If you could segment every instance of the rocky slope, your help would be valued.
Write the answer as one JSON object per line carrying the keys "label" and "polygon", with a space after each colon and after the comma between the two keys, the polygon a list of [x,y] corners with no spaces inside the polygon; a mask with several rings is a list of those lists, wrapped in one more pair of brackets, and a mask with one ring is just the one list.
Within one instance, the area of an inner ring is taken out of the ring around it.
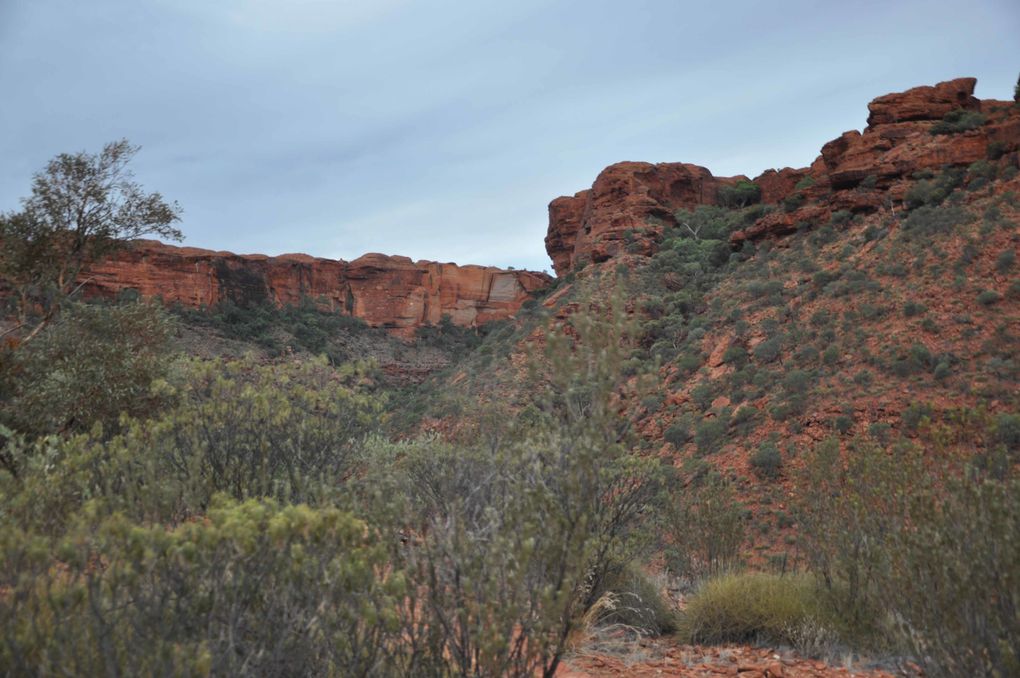
{"label": "rocky slope", "polygon": [[[799,557],[792,507],[800,493],[798,474],[806,451],[833,435],[846,447],[855,441],[910,441],[923,447],[945,445],[938,431],[965,419],[977,433],[950,445],[959,454],[984,454],[1003,440],[996,419],[1020,411],[1020,104],[973,99],[974,79],[962,79],[875,98],[865,132],[849,132],[827,144],[810,168],[770,171],[756,178],[762,205],[720,204],[720,196],[744,177],[715,178],[704,168],[681,164],[620,163],[603,170],[591,189],[551,202],[547,248],[560,276],[553,291],[456,367],[454,376],[434,384],[428,398],[438,403],[448,392],[473,401],[527,405],[521,383],[546,327],[561,322],[582,305],[598,306],[620,289],[641,328],[633,365],[658,370],[655,393],[631,404],[644,453],[658,456],[678,469],[685,485],[715,471],[733,481],[753,527],[748,545],[755,559]],[[455,424],[438,409],[429,425],[445,431]]]}
{"label": "rocky slope", "polygon": [[[794,232],[800,224],[823,223],[835,212],[846,210],[854,214],[868,214],[901,203],[915,173],[952,166],[966,166],[986,158],[1003,166],[1016,165],[1016,153],[1020,145],[1020,108],[1009,102],[974,98],[975,78],[962,78],[879,97],[868,105],[870,113],[864,132],[850,131],[824,145],[819,156],[809,168],[770,170],[752,180],[760,190],[760,201],[767,205],[783,205],[730,236],[736,248],[744,241],[778,237]],[[553,200],[549,206],[549,224],[546,247],[558,275],[624,253],[647,254],[654,253],[665,229],[678,226],[675,211],[703,205],[724,205],[720,188],[735,185],[748,177],[714,177],[708,169],[690,164],[623,162],[604,169],[589,189]]]}
{"label": "rocky slope", "polygon": [[210,307],[226,299],[241,305],[268,303],[279,305],[299,304],[305,297],[332,311],[362,319],[371,326],[384,328],[401,337],[411,337],[420,326],[438,323],[447,314],[456,325],[474,326],[513,315],[532,294],[551,281],[547,274],[423,261],[414,262],[407,257],[367,254],[351,262],[293,254],[279,256],[243,255],[186,247],[176,247],[153,241],[137,241],[124,251],[90,268],[85,276],[87,296],[115,297],[126,290],[190,307]]}

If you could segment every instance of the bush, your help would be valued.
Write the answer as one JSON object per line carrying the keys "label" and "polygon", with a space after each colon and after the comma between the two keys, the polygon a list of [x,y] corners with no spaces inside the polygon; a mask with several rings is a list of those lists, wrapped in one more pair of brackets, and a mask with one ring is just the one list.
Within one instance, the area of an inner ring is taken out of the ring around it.
{"label": "bush", "polygon": [[0,617],[5,619],[0,662],[16,675],[75,673],[79,675],[325,675],[340,665],[348,675],[376,675],[396,669],[387,656],[397,638],[398,602],[406,592],[400,572],[383,568],[385,555],[364,523],[339,510],[277,505],[272,501],[236,503],[221,499],[211,509],[206,518],[171,529],[135,524],[118,515],[101,521],[92,515],[63,539],[52,542],[6,527],[0,533]]}
{"label": "bush", "polygon": [[759,343],[753,350],[753,354],[756,360],[764,363],[768,363],[772,362],[778,358],[782,350],[783,340],[782,336],[774,336]]}
{"label": "bush", "polygon": [[962,109],[955,109],[945,114],[942,120],[931,127],[930,134],[937,135],[954,134],[974,129],[986,123],[987,117],[981,113],[977,111]]}
{"label": "bush", "polygon": [[148,416],[158,411],[166,399],[152,390],[153,384],[168,376],[172,358],[171,347],[174,325],[160,306],[150,303],[129,303],[117,305],[72,304],[32,342],[6,356],[0,355],[0,422],[15,430],[34,436],[88,431],[98,423],[107,435],[115,432],[121,415]]}
{"label": "bush", "polygon": [[789,195],[783,199],[782,203],[784,211],[789,212],[793,212],[800,208],[806,202],[806,196],[800,192],[796,192]]}
{"label": "bush", "polygon": [[927,307],[923,303],[912,301],[907,301],[903,307],[903,316],[909,318],[921,315],[927,312]]}
{"label": "bush", "polygon": [[707,581],[688,601],[686,609],[680,619],[679,633],[685,642],[700,644],[706,643],[751,642],[792,643],[792,632],[813,620],[825,619],[826,613],[817,596],[818,587],[813,578],[806,575],[780,575],[760,573],[729,574]]}
{"label": "bush", "polygon": [[[1020,506],[1016,501],[1020,479],[994,475],[963,466],[953,452],[930,459],[937,452],[899,445],[889,451],[869,444],[855,445],[842,460],[836,443],[827,440],[808,457],[799,520],[810,561],[825,583],[827,605],[831,605],[845,636],[875,643],[889,637],[896,652],[908,651],[930,676],[1013,675],[1020,666],[1020,656],[1012,640],[1020,631],[1020,573],[1013,564],[1020,559]],[[966,431],[947,429],[940,436],[966,435]],[[893,625],[887,630],[878,622],[884,619]]]}
{"label": "bush", "polygon": [[596,602],[586,617],[586,625],[590,630],[621,625],[643,636],[656,636],[676,630],[676,614],[654,582],[636,566],[628,566],[604,583],[604,590],[600,591]]}
{"label": "bush", "polygon": [[882,582],[881,593],[898,618],[898,630],[929,676],[1017,675],[1020,670],[1020,649],[1013,640],[1020,636],[1020,572],[1015,566],[1020,560],[1020,505],[1016,500],[1020,487],[1018,479],[1003,482],[973,477],[951,479],[944,488],[922,493],[913,490],[918,499],[910,513],[912,529],[899,529],[892,534],[888,550],[893,558],[888,578]]}
{"label": "bush", "polygon": [[1005,447],[1008,452],[1013,453],[1020,452],[1020,414],[1003,413],[996,416],[993,428],[995,441]]}
{"label": "bush", "polygon": [[919,178],[908,189],[904,197],[907,207],[912,210],[925,206],[938,206],[958,188],[962,185],[964,178],[964,170],[957,168],[951,168],[934,178]]}
{"label": "bush", "polygon": [[694,441],[700,454],[708,454],[717,451],[724,442],[728,427],[728,418],[721,416],[717,416],[703,420],[696,428],[694,437]]}
{"label": "bush", "polygon": [[746,180],[740,180],[732,186],[726,185],[720,186],[718,192],[718,198],[720,203],[726,207],[737,208],[742,208],[760,201],[761,197],[761,188],[756,184]]}
{"label": "bush", "polygon": [[774,443],[763,443],[751,457],[750,462],[751,466],[754,471],[760,478],[772,480],[777,479],[780,475],[782,467],[782,458],[780,452]]}
{"label": "bush", "polygon": [[690,430],[689,424],[686,420],[678,418],[664,431],[664,439],[678,449],[682,448],[692,437]]}
{"label": "bush", "polygon": [[1003,251],[997,256],[995,265],[998,272],[1003,274],[1008,272],[1013,266],[1016,260],[1016,253],[1011,248]]}
{"label": "bush", "polygon": [[993,290],[984,290],[978,294],[977,301],[984,306],[989,306],[994,304],[1001,300],[1002,296]]}
{"label": "bush", "polygon": [[[192,380],[177,389],[178,406],[155,421],[134,422],[107,443],[87,436],[29,442],[0,428],[21,464],[0,470],[0,663],[26,675],[72,672],[87,675],[209,674],[310,675],[552,675],[598,590],[630,564],[653,536],[638,528],[655,512],[661,488],[659,463],[632,454],[631,422],[620,419],[617,395],[635,339],[618,301],[605,322],[582,310],[568,318],[572,331],[549,335],[541,389],[525,430],[498,410],[469,432],[470,445],[458,446],[427,439],[414,444],[360,443],[380,410],[363,373],[331,369],[323,360],[296,366],[215,363],[194,367]],[[283,506],[268,498],[239,502],[214,491],[298,501],[308,496],[315,506]]]}
{"label": "bush", "polygon": [[832,224],[837,225],[844,225],[850,221],[852,217],[852,213],[847,210],[838,210],[833,212],[830,219]]}
{"label": "bush", "polygon": [[795,184],[795,190],[804,190],[813,186],[816,182],[814,178],[809,175],[806,175]]}
{"label": "bush", "polygon": [[732,364],[739,367],[745,364],[748,356],[746,349],[742,346],[738,344],[731,344],[726,350],[723,355],[723,362],[727,364]]}
{"label": "bush", "polygon": [[716,475],[709,474],[705,478],[691,482],[687,489],[675,495],[665,508],[664,530],[667,541],[665,552],[667,565],[671,571],[691,582],[734,569],[739,565],[740,548],[745,538],[744,509],[737,501],[731,485]]}
{"label": "bush", "polygon": [[901,413],[901,420],[905,430],[910,433],[916,433],[923,423],[929,422],[934,410],[929,403],[913,402]]}

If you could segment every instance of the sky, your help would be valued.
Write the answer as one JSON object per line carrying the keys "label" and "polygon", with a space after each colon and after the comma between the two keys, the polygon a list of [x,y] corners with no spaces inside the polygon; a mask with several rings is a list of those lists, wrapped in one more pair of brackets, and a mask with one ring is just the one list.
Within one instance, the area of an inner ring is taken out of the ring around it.
{"label": "sky", "polygon": [[98,151],[107,142],[125,137],[142,148],[132,164],[138,182],[180,204],[185,245],[244,253],[301,253],[351,260],[369,251],[447,262],[552,269],[543,244],[550,200],[589,187],[603,167],[618,161],[693,162],[719,175],[756,175],[765,169],[809,165],[827,140],[865,125],[868,101],[882,94],[962,76],[978,77],[977,97],[1010,99],[1020,70],[1020,3],[1015,0],[838,0],[704,3],[675,0],[513,0],[0,0],[0,211],[17,209],[35,173],[59,152]]}

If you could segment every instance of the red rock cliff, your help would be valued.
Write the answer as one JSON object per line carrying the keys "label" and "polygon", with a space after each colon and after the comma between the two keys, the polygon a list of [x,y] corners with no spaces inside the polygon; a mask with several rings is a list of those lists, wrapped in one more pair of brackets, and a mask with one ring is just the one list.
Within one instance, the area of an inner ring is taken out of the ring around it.
{"label": "red rock cliff", "polygon": [[716,203],[718,187],[747,177],[716,178],[704,167],[680,163],[664,163],[622,162],[610,166],[601,172],[590,190],[581,191],[573,196],[556,198],[549,206],[549,227],[545,245],[558,275],[589,261],[603,261],[623,251],[645,254],[653,253],[665,225],[676,225],[674,213],[679,208]]}
{"label": "red rock cliff", "polygon": [[[817,224],[826,221],[834,210],[865,212],[888,208],[901,202],[914,172],[966,165],[984,159],[1015,166],[1020,145],[1020,104],[974,98],[975,78],[962,78],[879,97],[869,104],[868,125],[863,132],[849,131],[822,147],[821,154],[809,168],[769,170],[753,180],[760,187],[762,203],[776,204],[798,192],[803,195],[785,209],[775,209],[732,237],[733,244],[791,233],[802,223]],[[546,247],[557,274],[562,275],[590,261],[603,261],[622,251],[643,254],[653,253],[665,225],[675,225],[675,210],[718,203],[718,187],[746,177],[718,178],[702,167],[677,163],[656,164],[625,162],[606,167],[589,190],[554,200],[549,207],[549,224]],[[932,129],[948,113],[959,109],[980,113],[985,120],[975,128],[951,134],[932,134]]]}
{"label": "red rock cliff", "polygon": [[351,262],[291,254],[279,256],[243,255],[170,245],[144,240],[91,268],[87,274],[86,295],[112,297],[130,288],[147,297],[162,297],[165,301],[193,307],[210,306],[224,300],[293,304],[309,297],[340,313],[364,319],[370,325],[384,328],[408,338],[418,326],[437,323],[446,314],[458,325],[472,326],[513,315],[532,293],[551,282],[547,274],[412,260],[406,257],[367,254]]}

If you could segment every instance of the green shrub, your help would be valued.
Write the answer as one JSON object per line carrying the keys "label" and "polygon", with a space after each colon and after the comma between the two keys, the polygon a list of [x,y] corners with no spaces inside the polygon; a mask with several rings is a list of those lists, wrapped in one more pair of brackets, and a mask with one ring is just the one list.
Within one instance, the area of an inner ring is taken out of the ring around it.
{"label": "green shrub", "polygon": [[936,366],[933,372],[933,377],[939,381],[943,381],[951,375],[952,371],[951,365],[946,361],[940,361]]}
{"label": "green shrub", "polygon": [[1004,413],[996,415],[993,428],[994,433],[994,437],[997,443],[1003,445],[1007,451],[1013,453],[1020,452],[1020,414]]}
{"label": "green shrub", "polygon": [[938,206],[952,194],[958,188],[963,184],[964,174],[960,168],[951,168],[946,170],[936,178],[926,178],[918,179],[910,186],[905,194],[904,199],[908,209],[915,210],[924,206],[933,207]]}
{"label": "green shrub", "polygon": [[732,415],[730,419],[730,425],[734,428],[734,432],[738,435],[745,436],[751,433],[757,425],[758,420],[759,410],[749,405],[745,405],[738,408]]}
{"label": "green shrub", "polygon": [[852,213],[847,210],[838,210],[833,212],[830,218],[832,224],[837,225],[843,225],[849,222],[852,217]]}
{"label": "green shrub", "polygon": [[629,566],[606,581],[598,595],[597,601],[587,616],[586,625],[589,629],[608,626],[623,625],[632,630],[636,630],[642,635],[656,636],[676,630],[677,617],[675,611],[652,580],[636,566]]}
{"label": "green shrub", "polygon": [[725,441],[728,425],[727,417],[719,416],[704,419],[695,429],[694,441],[700,454],[707,454],[712,453],[718,450]]}
{"label": "green shrub", "polygon": [[962,109],[955,109],[945,114],[942,120],[933,125],[930,130],[930,134],[937,135],[954,134],[974,129],[981,126],[987,121],[987,117],[983,114],[977,111]]}
{"label": "green shrub", "polygon": [[756,360],[764,363],[768,363],[772,362],[778,358],[782,350],[783,344],[783,336],[775,336],[761,342],[753,348],[753,354]]}
{"label": "green shrub", "polygon": [[115,305],[72,304],[31,342],[0,359],[4,364],[0,374],[0,422],[15,430],[32,435],[87,432],[98,423],[108,435],[116,431],[121,415],[147,416],[157,412],[167,399],[153,390],[153,384],[168,376],[172,361],[171,344],[175,326],[159,305],[149,303],[127,303]]}
{"label": "green shrub", "polygon": [[903,313],[904,317],[915,317],[919,315],[922,315],[927,312],[927,307],[922,303],[914,301],[907,301],[903,307]]}
{"label": "green shrub", "polygon": [[782,204],[785,212],[793,212],[800,208],[806,202],[806,196],[802,193],[796,192],[783,199]]}
{"label": "green shrub", "polygon": [[815,179],[809,175],[806,175],[795,184],[795,190],[801,191],[811,187],[816,183]]}
{"label": "green shrub", "polygon": [[852,417],[845,415],[840,415],[835,418],[833,422],[833,427],[839,434],[846,434],[852,429],[854,421]]}
{"label": "green shrub", "polygon": [[691,391],[691,400],[703,411],[708,409],[716,396],[715,384],[712,382],[702,382],[695,386]]}
{"label": "green shrub", "polygon": [[684,445],[692,439],[689,423],[684,418],[678,418],[664,431],[664,439],[678,449],[682,448]]}
{"label": "green shrub", "polygon": [[742,208],[760,201],[761,197],[761,188],[756,184],[746,180],[740,180],[732,186],[726,185],[720,186],[718,192],[718,198],[720,203],[725,206],[735,208]]}
{"label": "green shrub", "polygon": [[896,612],[899,632],[930,677],[1016,675],[1020,670],[1020,647],[1012,640],[1020,636],[1020,572],[1015,566],[1020,560],[1020,506],[1016,500],[1020,487],[1020,480],[1000,481],[978,478],[953,478],[942,489],[921,493],[910,514],[912,528],[893,532],[889,546],[893,559],[888,579],[882,582],[881,591],[890,608]]}
{"label": "green shrub", "polygon": [[665,547],[666,563],[672,572],[693,583],[705,577],[736,569],[739,563],[740,549],[745,537],[744,508],[738,503],[731,485],[716,475],[709,474],[703,478],[696,478],[683,490],[675,495],[665,508],[664,530],[667,542]]}
{"label": "green shrub", "polygon": [[748,356],[746,349],[742,346],[738,344],[731,344],[726,350],[723,355],[723,362],[729,364],[733,364],[739,367],[745,364]]}
{"label": "green shrub", "polygon": [[326,674],[340,665],[351,675],[373,675],[399,668],[387,663],[388,648],[398,639],[398,601],[407,592],[400,573],[384,567],[386,555],[365,523],[342,511],[250,501],[240,504],[220,499],[203,519],[170,529],[131,523],[119,515],[101,521],[93,515],[64,538],[53,542],[6,527],[0,533],[0,612],[6,630],[0,643],[0,662],[16,675],[75,673],[79,675],[301,675]]}
{"label": "green shrub", "polygon": [[763,638],[772,643],[791,643],[793,631],[811,620],[825,619],[825,612],[817,596],[818,587],[813,578],[806,575],[780,575],[760,573],[729,574],[707,581],[689,600],[679,623],[679,633],[685,642],[696,643],[760,642]]}
{"label": "green shrub", "polygon": [[753,470],[760,478],[774,480],[780,476],[782,468],[782,458],[780,452],[774,443],[768,442],[762,444],[750,458],[750,463]]}
{"label": "green shrub", "polygon": [[993,290],[984,290],[978,294],[977,299],[979,303],[985,306],[989,306],[994,304],[1001,300],[1002,296]]}
{"label": "green shrub", "polygon": [[1011,249],[1003,250],[997,257],[995,262],[996,270],[1000,273],[1007,273],[1013,266],[1016,260],[1016,255],[1015,251]]}
{"label": "green shrub", "polygon": [[796,369],[788,372],[782,379],[782,384],[784,391],[788,394],[802,394],[806,392],[814,380],[814,375],[811,371]]}

